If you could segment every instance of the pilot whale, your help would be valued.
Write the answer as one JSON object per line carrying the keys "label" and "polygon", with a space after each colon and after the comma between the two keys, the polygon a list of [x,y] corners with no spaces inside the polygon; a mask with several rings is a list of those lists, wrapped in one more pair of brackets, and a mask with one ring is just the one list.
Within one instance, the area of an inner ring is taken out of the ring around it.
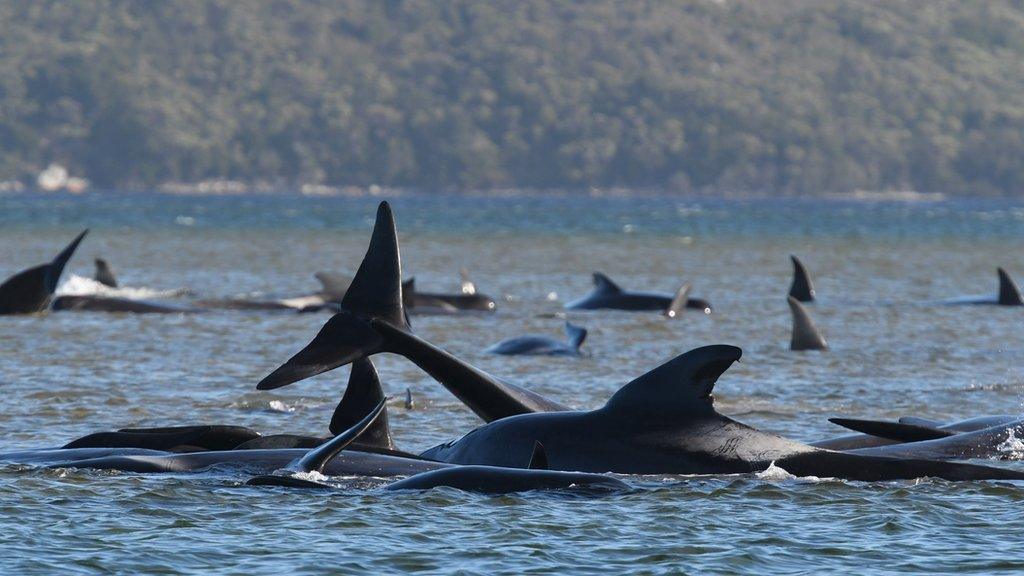
{"label": "pilot whale", "polygon": [[404,305],[411,313],[422,314],[447,314],[463,312],[495,312],[496,304],[493,298],[478,292],[474,283],[469,279],[468,272],[463,267],[460,271],[461,279],[461,293],[453,294],[424,292],[417,289],[415,278],[411,278],[403,282],[403,293]]}
{"label": "pilot whale", "polygon": [[321,289],[314,293],[296,296],[273,299],[269,298],[258,299],[254,298],[208,298],[196,300],[193,305],[200,309],[285,311],[314,312],[329,308],[335,303],[341,300],[348,288],[350,279],[345,275],[322,271],[318,271],[313,275],[321,285]]}
{"label": "pilot whale", "polygon": [[821,334],[805,307],[796,299],[792,296],[788,296],[787,300],[792,316],[792,327],[790,349],[794,351],[817,350],[827,350],[828,346],[826,340]]}
{"label": "pilot whale", "polygon": [[788,295],[799,302],[805,303],[812,302],[815,298],[816,294],[809,274],[806,268],[800,260],[794,255],[790,255],[794,270],[793,277]]}
{"label": "pilot whale", "polygon": [[65,266],[88,231],[84,230],[50,262],[17,273],[0,284],[0,315],[21,314],[29,314],[41,312],[48,308]]}
{"label": "pilot whale", "polygon": [[[496,494],[535,490],[568,489],[594,491],[622,491],[630,488],[623,482],[606,475],[547,470],[547,455],[540,443],[534,445],[534,450],[526,468],[508,468],[488,466],[449,466],[419,473],[385,486],[385,490],[425,490],[443,486],[469,491]],[[248,485],[314,488],[331,488],[328,484],[310,478],[311,473],[322,473],[330,460],[346,448],[384,412],[385,403],[383,399],[359,422],[318,448],[314,449],[272,474],[256,476],[248,481]]]}
{"label": "pilot whale", "polygon": [[53,300],[52,307],[53,311],[102,312],[148,314],[185,314],[203,312],[201,310],[194,308],[145,300],[119,297],[87,294],[88,295],[64,295],[58,296]]}
{"label": "pilot whale", "polygon": [[689,351],[625,385],[601,408],[592,411],[525,414],[498,420],[479,427],[462,438],[425,451],[421,456],[450,463],[507,466],[522,460],[537,441],[549,449],[549,465],[554,469],[593,472],[607,471],[634,474],[721,474],[763,471],[773,464],[799,476],[813,476],[868,481],[936,477],[949,480],[1024,479],[1024,472],[1000,468],[917,459],[879,457],[824,450],[751,428],[715,411],[712,390],[719,377],[742,355],[737,347],[716,344]]}
{"label": "pilot whale", "polygon": [[95,258],[94,261],[95,270],[93,278],[99,283],[111,288],[118,288],[118,283],[107,261],[102,258]]}
{"label": "pilot whale", "polygon": [[587,335],[587,329],[574,325],[566,320],[565,331],[568,341],[564,342],[553,339],[549,337],[537,335],[529,335],[503,340],[483,350],[488,353],[503,355],[548,355],[577,356],[581,354],[580,348]]}
{"label": "pilot whale", "polygon": [[1020,306],[1024,305],[1024,300],[1021,295],[1020,290],[1016,283],[1001,266],[997,270],[998,282],[999,286],[997,295],[993,297],[986,296],[957,298],[944,301],[941,303],[953,305],[988,305],[1011,306]]}
{"label": "pilot whale", "polygon": [[709,315],[712,311],[710,303],[703,299],[689,298],[690,284],[685,284],[673,295],[625,291],[602,272],[593,272],[594,290],[586,296],[566,304],[564,308],[572,310],[585,310],[612,309],[634,311],[661,311],[666,317],[674,317],[686,309],[697,309]]}

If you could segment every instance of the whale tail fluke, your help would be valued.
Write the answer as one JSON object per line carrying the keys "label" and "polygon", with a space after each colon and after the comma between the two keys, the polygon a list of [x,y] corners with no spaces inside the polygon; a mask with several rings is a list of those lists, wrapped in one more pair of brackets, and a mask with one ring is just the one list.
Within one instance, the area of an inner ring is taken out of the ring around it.
{"label": "whale tail fluke", "polygon": [[88,231],[82,232],[49,263],[33,267],[16,274],[0,284],[0,314],[28,314],[44,311],[49,305],[65,266]]}
{"label": "whale tail fluke", "polygon": [[812,350],[828,350],[828,344],[818,329],[804,306],[793,297],[788,295],[787,299],[792,315],[792,332],[790,349],[795,351]]}
{"label": "whale tail fluke", "polygon": [[566,321],[564,329],[570,345],[575,349],[577,353],[578,353],[587,336],[588,332],[586,328],[569,323],[571,322]]}
{"label": "whale tail fluke", "polygon": [[[378,373],[369,358],[362,358],[353,362],[349,379],[344,395],[334,411],[330,424],[330,433],[337,435],[352,427],[379,403],[385,399]],[[395,446],[389,427],[387,411],[385,410],[358,438],[356,443],[392,450]]]}
{"label": "whale tail fluke", "polygon": [[403,300],[400,256],[396,227],[389,203],[383,201],[378,208],[376,221],[366,255],[340,303],[341,311],[330,319],[308,345],[258,384],[257,388],[263,390],[277,388],[333,369],[384,350],[385,339],[371,326],[371,322],[382,322],[403,331],[410,330]]}
{"label": "whale tail fluke", "polygon": [[948,437],[957,434],[952,431],[922,425],[883,421],[845,418],[829,418],[830,422],[854,431],[885,439],[901,442],[913,442],[930,440]]}
{"label": "whale tail fluke", "polygon": [[689,298],[689,294],[691,290],[691,284],[687,283],[681,286],[677,291],[668,306],[663,312],[663,315],[669,318],[674,318],[679,316],[688,306]]}
{"label": "whale tail fluke", "polygon": [[999,280],[999,284],[998,305],[1019,306],[1024,305],[1020,291],[1017,285],[1014,281],[1002,267],[997,269]]}
{"label": "whale tail fluke", "polygon": [[790,255],[794,268],[794,274],[789,293],[790,296],[801,302],[812,302],[815,298],[815,291],[809,274],[800,260],[795,255]]}
{"label": "whale tail fluke", "polygon": [[117,288],[118,284],[115,276],[106,260],[102,258],[95,258],[94,262],[95,266],[94,280],[106,286],[113,288]]}

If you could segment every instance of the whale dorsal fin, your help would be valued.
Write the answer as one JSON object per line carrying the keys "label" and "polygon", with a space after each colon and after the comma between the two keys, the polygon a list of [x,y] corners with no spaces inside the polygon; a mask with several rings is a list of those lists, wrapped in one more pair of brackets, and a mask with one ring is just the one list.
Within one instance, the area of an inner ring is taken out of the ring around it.
{"label": "whale dorsal fin", "polygon": [[548,461],[545,449],[542,443],[536,440],[528,467],[529,469],[546,470],[548,469]]}
{"label": "whale dorsal fin", "polygon": [[572,346],[578,351],[587,337],[588,331],[583,327],[574,325],[567,321],[566,321],[564,330],[570,344]]}
{"label": "whale dorsal fin", "polygon": [[459,269],[461,284],[461,293],[467,295],[475,295],[477,291],[475,284],[470,278],[468,270],[464,267]]}
{"label": "whale dorsal fin", "polygon": [[999,286],[998,305],[1018,306],[1024,305],[1019,288],[1014,281],[1004,269],[1000,267],[997,271],[999,279]]}
{"label": "whale dorsal fin", "polygon": [[118,285],[116,278],[113,273],[106,260],[102,258],[94,258],[95,270],[94,279],[98,282],[104,285],[115,289]]}
{"label": "whale dorsal fin", "polygon": [[869,435],[901,442],[913,442],[937,439],[955,435],[956,432],[940,429],[934,427],[911,424],[872,420],[841,418],[830,418],[829,421],[840,426]]}
{"label": "whale dorsal fin", "polygon": [[328,301],[340,302],[344,297],[352,281],[352,278],[344,274],[335,273],[326,271],[318,271],[313,275],[321,283],[321,291]]}
{"label": "whale dorsal fin", "polygon": [[793,296],[788,296],[787,300],[792,314],[792,332],[790,349],[795,351],[810,350],[828,350],[828,344],[816,326],[806,309]]}
{"label": "whale dorsal fin", "polygon": [[[343,396],[333,413],[329,429],[335,435],[342,433],[353,425],[379,402],[385,399],[377,371],[368,357],[353,362],[347,387]],[[395,447],[389,428],[387,410],[357,439],[360,444],[390,449]]]}
{"label": "whale dorsal fin", "polygon": [[801,302],[810,302],[814,300],[815,296],[815,291],[809,274],[800,260],[795,255],[790,255],[794,268],[794,274],[789,293],[789,295]]}
{"label": "whale dorsal fin", "polygon": [[0,314],[17,314],[41,312],[46,309],[56,288],[64,268],[88,230],[82,232],[49,263],[33,267],[18,273],[4,281],[0,286]]}
{"label": "whale dorsal fin", "polygon": [[669,318],[674,318],[678,316],[686,309],[689,298],[689,293],[691,289],[691,284],[686,283],[679,288],[667,308],[663,311],[663,315]]}
{"label": "whale dorsal fin", "polygon": [[711,395],[717,379],[743,354],[740,348],[728,345],[712,345],[691,350],[669,361],[628,383],[613,395],[604,409],[633,413],[675,415],[693,415],[713,412],[713,399]]}
{"label": "whale dorsal fin", "polygon": [[595,292],[603,294],[617,294],[622,292],[621,288],[603,273],[599,272],[594,272],[592,276],[594,285],[596,289]]}
{"label": "whale dorsal fin", "polygon": [[385,410],[386,400],[381,400],[363,419],[325,443],[316,448],[309,451],[294,464],[290,468],[298,472],[320,472],[327,463],[336,455],[343,450],[366,431]]}

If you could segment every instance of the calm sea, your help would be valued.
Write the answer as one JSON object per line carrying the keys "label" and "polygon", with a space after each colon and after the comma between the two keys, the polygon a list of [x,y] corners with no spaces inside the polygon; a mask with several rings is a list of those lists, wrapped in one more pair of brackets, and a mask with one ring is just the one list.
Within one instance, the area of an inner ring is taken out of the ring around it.
{"label": "calm sea", "polygon": [[[405,272],[424,290],[457,291],[459,268],[467,268],[481,291],[499,300],[495,316],[412,318],[417,333],[493,374],[518,382],[575,408],[598,408],[619,386],[679,353],[707,343],[741,345],[745,357],[716,386],[719,411],[752,425],[807,442],[843,433],[826,419],[833,416],[888,418],[911,415],[953,419],[993,413],[1020,413],[1024,390],[1024,310],[936,305],[942,298],[995,293],[997,265],[1024,281],[1024,202],[951,200],[910,202],[699,200],[652,196],[628,198],[414,195],[392,198],[400,232]],[[870,484],[771,476],[628,478],[637,491],[601,499],[532,493],[493,497],[446,490],[391,494],[364,480],[332,493],[248,488],[230,474],[137,475],[0,466],[0,571],[7,573],[143,573],[314,574],[373,573],[859,573],[948,572],[981,574],[1024,571],[1024,485],[999,482],[953,483],[930,480]],[[274,392],[256,392],[254,383],[307,343],[327,315],[222,312],[185,317],[62,312],[38,317],[0,317],[0,436],[4,449],[53,446],[98,429],[195,423],[241,423],[264,432],[323,434],[348,375],[344,368]],[[113,193],[73,196],[0,195],[0,277],[49,259],[83,227],[92,229],[65,273],[63,290],[82,289],[95,257],[107,258],[123,285],[143,296],[186,287],[199,296],[290,296],[316,291],[315,271],[353,272],[365,250],[377,198],[308,198],[285,196],[202,198]],[[481,352],[497,340],[526,333],[561,335],[563,303],[589,292],[596,269],[628,288],[673,292],[684,281],[715,306],[711,317],[690,313],[673,322],[652,313],[569,313],[569,319],[590,329],[584,358],[504,358]],[[460,436],[481,422],[443,389],[399,356],[376,357],[387,391],[397,397],[410,387],[417,404],[409,411],[397,400],[388,409],[399,447],[414,451]],[[798,254],[813,274],[820,300],[811,311],[833,349],[827,353],[789,352],[789,254]]]}

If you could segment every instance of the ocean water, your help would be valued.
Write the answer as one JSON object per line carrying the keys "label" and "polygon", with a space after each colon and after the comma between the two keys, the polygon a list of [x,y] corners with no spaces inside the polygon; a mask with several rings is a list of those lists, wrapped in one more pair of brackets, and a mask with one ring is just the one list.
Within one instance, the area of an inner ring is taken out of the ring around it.
{"label": "ocean water", "polygon": [[[406,195],[392,198],[401,238],[404,270],[423,290],[458,291],[458,268],[467,267],[480,290],[499,301],[496,315],[413,317],[416,333],[490,372],[578,408],[598,408],[619,386],[687,349],[716,342],[739,345],[745,354],[716,385],[717,410],[748,424],[806,442],[844,433],[826,420],[833,416],[884,418],[918,415],[942,419],[1024,412],[1024,310],[938,305],[944,298],[995,293],[997,265],[1024,281],[1024,202],[943,200],[914,202],[718,200],[644,197]],[[383,492],[378,479],[340,480],[341,489],[330,493],[243,487],[244,477],[225,472],[145,475],[3,465],[0,469],[0,571],[7,573],[466,573],[912,573],[916,572],[1013,573],[1024,569],[1023,483],[918,481],[867,483],[795,478],[781,471],[743,476],[625,478],[637,490],[604,498],[543,493],[485,496],[444,489],[412,493]],[[273,392],[257,392],[254,384],[311,339],[328,315],[227,311],[192,316],[68,313],[0,318],[1,450],[55,446],[89,432],[123,427],[207,423],[241,424],[263,431],[323,434],[348,376],[346,367]],[[94,256],[106,258],[131,294],[188,303],[180,288],[200,297],[297,295],[316,291],[315,271],[353,272],[364,252],[378,198],[194,197],[107,193],[82,196],[0,195],[0,277],[49,259],[83,227],[92,230],[65,271],[63,291],[88,290]],[[401,357],[375,357],[386,389],[393,432],[400,447],[415,452],[462,435],[480,421],[441,387]],[[562,312],[564,303],[588,292],[596,269],[628,288],[671,292],[687,281],[716,311],[667,320],[654,313]],[[798,254],[811,271],[820,300],[810,310],[831,345],[830,352],[789,352],[789,254]],[[559,336],[565,317],[590,329],[583,358],[499,357],[481,351],[502,338],[531,333]],[[417,402],[411,411],[400,401],[408,387]],[[989,464],[1024,468],[1013,459]]]}

